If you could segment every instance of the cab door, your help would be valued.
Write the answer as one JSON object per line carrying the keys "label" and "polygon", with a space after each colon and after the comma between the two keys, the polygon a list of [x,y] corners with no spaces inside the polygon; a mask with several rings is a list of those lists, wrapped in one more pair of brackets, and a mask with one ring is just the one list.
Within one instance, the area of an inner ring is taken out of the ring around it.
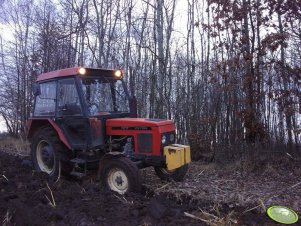
{"label": "cab door", "polygon": [[80,100],[77,87],[76,82],[74,78],[68,78],[66,79],[62,79],[58,81],[57,102],[56,121],[63,131],[67,138],[73,149],[87,150],[89,147],[90,139],[90,135],[89,122],[88,118],[84,116],[83,111],[82,105]]}

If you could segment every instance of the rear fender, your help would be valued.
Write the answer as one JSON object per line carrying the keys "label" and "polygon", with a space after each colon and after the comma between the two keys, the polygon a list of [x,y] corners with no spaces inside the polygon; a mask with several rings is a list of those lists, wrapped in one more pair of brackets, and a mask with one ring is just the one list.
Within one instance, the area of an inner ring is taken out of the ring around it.
{"label": "rear fender", "polygon": [[57,133],[59,137],[59,138],[65,145],[68,149],[72,149],[69,143],[60,127],[53,121],[55,120],[50,119],[46,118],[48,119],[30,119],[27,121],[26,128],[27,139],[30,140],[31,140],[35,132],[36,131],[40,128],[42,127],[49,126],[53,128]]}

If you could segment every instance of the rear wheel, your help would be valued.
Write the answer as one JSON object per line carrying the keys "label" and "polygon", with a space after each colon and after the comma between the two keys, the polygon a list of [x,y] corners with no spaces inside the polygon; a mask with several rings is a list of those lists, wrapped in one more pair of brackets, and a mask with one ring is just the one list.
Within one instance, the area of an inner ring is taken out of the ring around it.
{"label": "rear wheel", "polygon": [[114,157],[107,160],[104,164],[102,172],[102,186],[106,188],[117,192],[120,194],[124,194],[130,192],[140,192],[141,188],[141,178],[139,170],[135,164],[129,159],[125,157]]}
{"label": "rear wheel", "polygon": [[154,168],[157,176],[162,180],[169,180],[173,179],[175,181],[183,181],[184,178],[188,170],[188,164],[184,165],[183,166],[173,170],[169,170],[165,168],[160,167],[156,167]]}
{"label": "rear wheel", "polygon": [[60,160],[63,152],[67,150],[66,149],[57,136],[56,132],[52,128],[48,127],[43,127],[35,133],[32,140],[31,149],[31,156],[35,167],[38,172],[43,172],[47,173],[50,177],[55,177],[59,175],[61,169],[64,170]]}

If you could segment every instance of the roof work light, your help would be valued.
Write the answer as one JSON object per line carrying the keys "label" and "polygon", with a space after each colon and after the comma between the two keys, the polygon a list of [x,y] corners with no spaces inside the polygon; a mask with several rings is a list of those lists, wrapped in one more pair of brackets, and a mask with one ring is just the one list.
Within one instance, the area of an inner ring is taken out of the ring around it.
{"label": "roof work light", "polygon": [[120,70],[116,70],[114,74],[116,76],[114,77],[121,78],[122,76],[122,71]]}
{"label": "roof work light", "polygon": [[79,68],[78,72],[80,73],[78,74],[85,75],[86,73],[86,69],[82,67],[80,68]]}

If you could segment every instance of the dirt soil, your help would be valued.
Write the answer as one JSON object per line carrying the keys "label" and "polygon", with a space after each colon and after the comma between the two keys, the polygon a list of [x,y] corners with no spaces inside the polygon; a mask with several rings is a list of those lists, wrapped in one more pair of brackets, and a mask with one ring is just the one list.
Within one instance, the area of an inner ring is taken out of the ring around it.
{"label": "dirt soil", "polygon": [[[44,225],[132,225],[257,225],[279,225],[267,217],[265,211],[271,205],[283,205],[292,208],[300,215],[301,211],[301,172],[300,167],[301,161],[293,160],[289,158],[278,158],[271,160],[262,160],[255,162],[241,161],[229,167],[223,167],[219,165],[196,162],[192,163],[187,177],[184,182],[165,182],[158,179],[152,169],[146,169],[141,172],[144,179],[144,188],[142,194],[128,194],[123,196],[109,191],[101,190],[99,182],[94,179],[79,180],[63,178],[56,182],[50,180],[46,175],[35,173],[28,157],[15,156],[0,151],[0,223],[6,226],[11,225]],[[293,225],[300,225],[300,222]]]}

